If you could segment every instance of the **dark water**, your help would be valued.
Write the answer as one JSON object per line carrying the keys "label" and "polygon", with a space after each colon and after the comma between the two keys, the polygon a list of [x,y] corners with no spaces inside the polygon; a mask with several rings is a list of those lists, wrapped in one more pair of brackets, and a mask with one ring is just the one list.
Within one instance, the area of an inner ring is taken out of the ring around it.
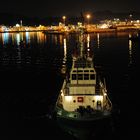
{"label": "dark water", "polygon": [[[90,128],[73,128],[62,125],[58,125],[55,120],[50,118],[54,106],[63,81],[62,67],[66,65],[69,69],[71,66],[71,55],[76,46],[79,41],[79,35],[74,34],[65,36],[61,35],[46,35],[40,32],[36,33],[30,33],[26,33],[4,34],[0,34],[0,87],[1,121],[2,135],[6,139],[43,139],[64,139],[73,140],[78,138],[81,139],[97,139],[101,138],[110,139],[120,139],[129,135],[132,129],[136,130],[134,125],[138,119],[138,115],[135,116],[135,122],[134,119],[134,113],[137,113],[138,107],[137,89],[139,84],[137,81],[139,76],[138,72],[139,70],[138,66],[140,58],[140,42],[133,42],[128,40],[129,33],[108,33],[84,35],[83,40],[85,46],[90,46],[94,54],[94,63],[99,73],[106,78],[106,85],[115,110],[112,119],[110,128],[108,128],[109,124],[97,126],[90,126]],[[24,39],[24,45],[19,43]],[[120,114],[122,114],[122,121],[120,121]],[[121,133],[124,128],[126,133]],[[95,130],[98,130],[97,134]]]}

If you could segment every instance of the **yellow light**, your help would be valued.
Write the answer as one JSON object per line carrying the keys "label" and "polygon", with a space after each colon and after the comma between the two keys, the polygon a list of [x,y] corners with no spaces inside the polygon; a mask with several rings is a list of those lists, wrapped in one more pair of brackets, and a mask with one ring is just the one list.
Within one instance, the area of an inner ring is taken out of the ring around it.
{"label": "yellow light", "polygon": [[66,18],[66,16],[65,16],[62,17],[64,21]]}
{"label": "yellow light", "polygon": [[65,25],[66,16],[64,16],[62,17],[64,24]]}
{"label": "yellow light", "polygon": [[66,38],[64,38],[64,56],[66,59],[67,51],[67,47],[66,42]]}
{"label": "yellow light", "polygon": [[108,28],[108,25],[107,24],[103,24],[99,27],[103,29]]}
{"label": "yellow light", "polygon": [[87,14],[86,17],[89,25],[89,20],[91,16],[89,15],[91,14]]}
{"label": "yellow light", "polygon": [[91,16],[88,14],[86,17],[89,19]]}

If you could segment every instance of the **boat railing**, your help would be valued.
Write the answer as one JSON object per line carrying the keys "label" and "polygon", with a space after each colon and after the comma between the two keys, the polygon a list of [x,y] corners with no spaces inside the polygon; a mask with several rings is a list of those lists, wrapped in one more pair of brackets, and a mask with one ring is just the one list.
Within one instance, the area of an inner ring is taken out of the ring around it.
{"label": "boat railing", "polygon": [[109,106],[107,107],[110,111],[112,108],[112,103],[107,94],[106,96],[108,103]]}

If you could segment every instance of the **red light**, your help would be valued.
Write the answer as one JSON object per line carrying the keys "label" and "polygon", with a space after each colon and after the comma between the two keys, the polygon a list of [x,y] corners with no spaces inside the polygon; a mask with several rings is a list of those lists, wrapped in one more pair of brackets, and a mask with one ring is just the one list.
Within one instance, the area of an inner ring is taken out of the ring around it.
{"label": "red light", "polygon": [[77,97],[77,101],[79,102],[83,102],[83,97]]}

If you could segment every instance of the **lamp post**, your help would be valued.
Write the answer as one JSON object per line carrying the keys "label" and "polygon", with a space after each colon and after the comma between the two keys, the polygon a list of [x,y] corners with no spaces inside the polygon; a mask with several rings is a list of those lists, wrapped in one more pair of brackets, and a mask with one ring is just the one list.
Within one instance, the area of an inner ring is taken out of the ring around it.
{"label": "lamp post", "polygon": [[85,17],[87,17],[88,24],[89,26],[89,20],[91,16],[89,14]]}
{"label": "lamp post", "polygon": [[64,16],[62,17],[64,25],[65,27],[65,24],[66,16]]}

